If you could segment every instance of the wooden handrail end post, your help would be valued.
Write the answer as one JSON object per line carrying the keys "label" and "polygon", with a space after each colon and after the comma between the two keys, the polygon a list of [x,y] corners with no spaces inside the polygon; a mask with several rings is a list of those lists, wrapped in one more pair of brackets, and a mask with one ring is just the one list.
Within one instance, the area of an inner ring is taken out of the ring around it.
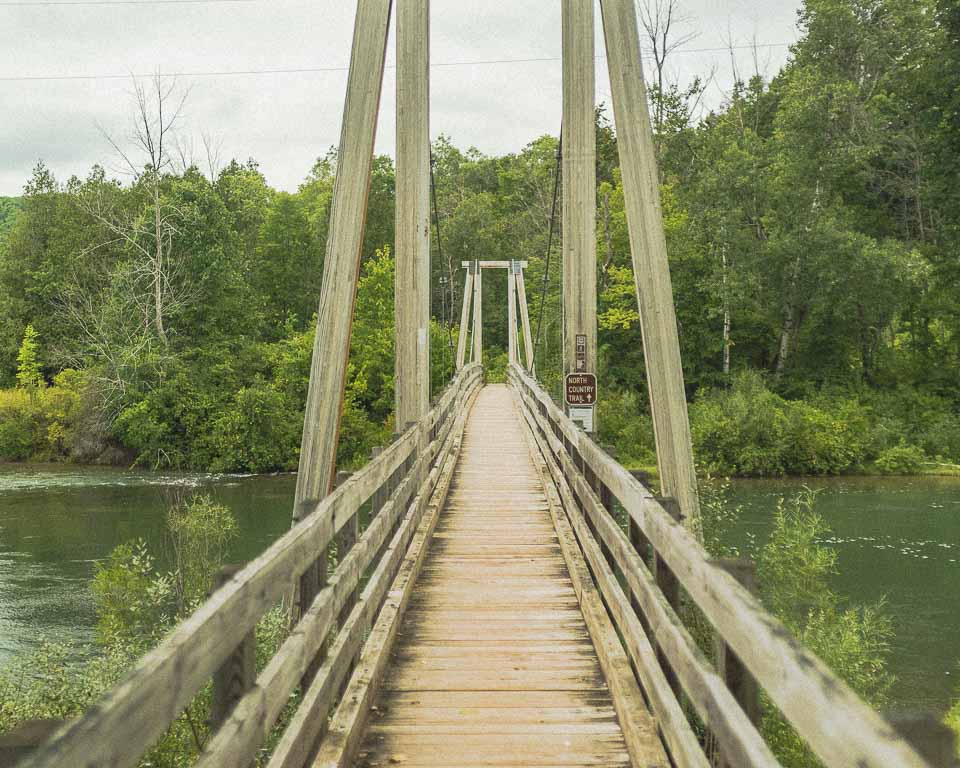
{"label": "wooden handrail end post", "polygon": [[[211,729],[215,730],[226,721],[235,705],[256,682],[256,632],[255,627],[246,635],[241,643],[224,661],[214,674],[210,718]],[[231,564],[223,566],[214,576],[213,592],[225,585],[245,566],[241,564]]]}
{"label": "wooden handrail end post", "polygon": [[904,740],[908,742],[933,768],[958,768],[960,762],[957,758],[956,747],[956,733],[931,712],[912,710],[892,710],[885,713],[887,719]]}

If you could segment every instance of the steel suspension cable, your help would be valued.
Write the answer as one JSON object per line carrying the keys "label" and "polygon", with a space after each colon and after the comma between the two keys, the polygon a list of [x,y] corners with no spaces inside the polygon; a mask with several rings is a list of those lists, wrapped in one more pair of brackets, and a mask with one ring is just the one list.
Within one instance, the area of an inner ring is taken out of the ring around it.
{"label": "steel suspension cable", "polygon": [[534,370],[536,370],[536,358],[540,343],[542,326],[549,279],[549,270],[552,250],[552,246],[560,184],[562,159],[562,129],[561,127],[556,154],[556,164],[553,195],[549,226],[548,239],[538,315],[536,333],[533,352]]}
{"label": "steel suspension cable", "polygon": [[[438,257],[446,267],[447,288],[449,292],[449,305],[447,294],[441,285],[442,320],[447,329],[448,335],[448,353],[450,358],[451,368],[453,368],[452,312],[454,302],[452,272],[449,260],[444,260],[442,244],[439,207],[437,201],[437,195],[434,171],[435,160],[431,148],[429,157],[431,194],[434,217]],[[451,310],[448,315],[448,305]]]}

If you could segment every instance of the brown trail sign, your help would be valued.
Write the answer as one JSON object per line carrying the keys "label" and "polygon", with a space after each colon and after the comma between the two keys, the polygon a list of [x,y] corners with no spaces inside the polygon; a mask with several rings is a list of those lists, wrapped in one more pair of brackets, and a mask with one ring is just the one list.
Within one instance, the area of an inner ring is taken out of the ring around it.
{"label": "brown trail sign", "polygon": [[565,383],[565,399],[568,406],[588,406],[596,404],[597,386],[595,373],[571,373],[566,376]]}

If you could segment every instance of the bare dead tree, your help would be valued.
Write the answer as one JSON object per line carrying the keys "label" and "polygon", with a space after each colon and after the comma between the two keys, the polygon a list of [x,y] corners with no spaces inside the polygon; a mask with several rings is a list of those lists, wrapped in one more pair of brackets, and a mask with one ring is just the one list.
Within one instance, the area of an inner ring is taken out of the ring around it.
{"label": "bare dead tree", "polygon": [[133,81],[135,116],[130,149],[125,149],[105,129],[100,131],[118,155],[126,172],[149,194],[150,210],[131,213],[113,207],[97,192],[79,197],[80,205],[115,237],[121,239],[135,256],[132,268],[134,275],[148,285],[148,296],[141,297],[140,306],[148,311],[152,327],[163,344],[167,341],[166,318],[187,299],[183,285],[177,278],[179,266],[173,255],[175,242],[184,214],[178,207],[164,200],[162,190],[164,175],[173,170],[177,146],[175,134],[190,89],[179,88],[175,78],[163,78],[157,74],[148,86],[138,80]]}
{"label": "bare dead tree", "polygon": [[651,46],[654,64],[653,81],[657,96],[654,100],[654,129],[658,134],[662,130],[665,114],[663,95],[670,84],[667,80],[667,66],[672,54],[678,49],[695,38],[697,34],[691,31],[683,31],[683,27],[688,25],[692,19],[682,12],[680,0],[641,0],[638,4],[639,18]]}

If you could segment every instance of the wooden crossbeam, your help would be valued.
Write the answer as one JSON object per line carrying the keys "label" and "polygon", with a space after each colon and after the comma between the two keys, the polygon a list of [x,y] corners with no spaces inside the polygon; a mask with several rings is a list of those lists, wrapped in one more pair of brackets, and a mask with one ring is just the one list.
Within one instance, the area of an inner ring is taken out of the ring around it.
{"label": "wooden crossbeam", "polygon": [[[480,268],[486,269],[491,268],[500,268],[509,269],[514,262],[502,260],[490,260],[486,261],[481,261],[477,262]],[[464,268],[468,268],[475,262],[469,261],[462,261],[460,265]],[[524,260],[518,262],[522,268],[527,268],[528,262]]]}

